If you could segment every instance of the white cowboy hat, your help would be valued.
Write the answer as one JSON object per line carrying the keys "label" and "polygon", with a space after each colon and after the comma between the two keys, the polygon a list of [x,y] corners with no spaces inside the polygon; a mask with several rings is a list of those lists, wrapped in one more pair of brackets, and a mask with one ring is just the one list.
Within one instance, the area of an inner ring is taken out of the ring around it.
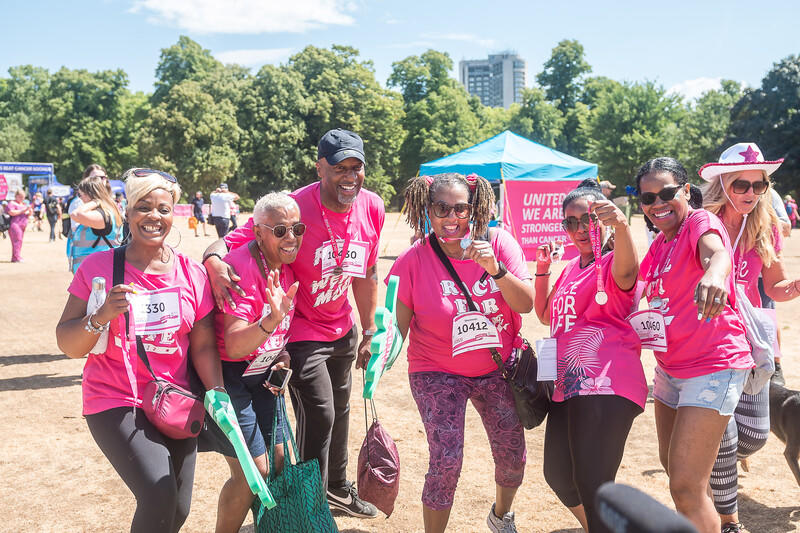
{"label": "white cowboy hat", "polygon": [[775,161],[765,161],[762,153],[759,147],[754,143],[738,143],[725,150],[721,155],[717,163],[709,163],[702,166],[698,173],[704,180],[710,182],[716,177],[722,174],[747,170],[764,170],[769,176],[781,165],[784,159],[780,159]]}

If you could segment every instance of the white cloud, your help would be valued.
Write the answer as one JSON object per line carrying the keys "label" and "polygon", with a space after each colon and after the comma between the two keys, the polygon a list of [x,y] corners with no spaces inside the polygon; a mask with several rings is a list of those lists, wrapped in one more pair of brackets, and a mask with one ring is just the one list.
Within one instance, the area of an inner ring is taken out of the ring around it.
{"label": "white cloud", "polygon": [[687,80],[674,85],[668,89],[667,93],[679,94],[688,100],[695,100],[702,96],[703,93],[710,90],[715,90],[721,88],[721,77],[714,78],[703,77],[695,79]]}
{"label": "white cloud", "polygon": [[277,48],[275,49],[248,49],[234,50],[215,53],[214,56],[223,63],[228,64],[236,64],[248,67],[255,67],[267,64],[277,63],[289,57],[292,51],[290,48]]}
{"label": "white cloud", "polygon": [[496,41],[492,39],[482,39],[473,34],[465,33],[429,33],[421,35],[424,38],[431,39],[448,40],[472,43],[474,43],[486,48],[492,48],[496,46]]}
{"label": "white cloud", "polygon": [[403,43],[399,43],[389,44],[385,46],[388,48],[396,49],[419,48],[431,48],[435,46],[434,42],[428,41],[424,41],[421,40],[417,41],[412,41]]}
{"label": "white cloud", "polygon": [[348,13],[353,12],[355,7],[353,3],[340,0],[293,0],[287,1],[265,0],[135,0],[131,12],[145,12],[150,22],[178,27],[183,30],[205,34],[216,33],[243,34],[276,33],[280,32],[299,33],[331,25],[352,25],[355,21]]}

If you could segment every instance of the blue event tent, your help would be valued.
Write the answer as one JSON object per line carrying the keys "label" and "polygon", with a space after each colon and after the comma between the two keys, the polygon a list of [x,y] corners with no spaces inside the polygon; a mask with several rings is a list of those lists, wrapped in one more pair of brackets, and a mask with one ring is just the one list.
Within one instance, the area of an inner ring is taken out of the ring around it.
{"label": "blue event tent", "polygon": [[597,178],[598,166],[531,141],[507,130],[497,135],[461,151],[421,165],[419,175],[431,175],[448,172],[457,172],[463,174],[475,173],[494,183],[506,180],[545,181],[578,181],[588,178]]}

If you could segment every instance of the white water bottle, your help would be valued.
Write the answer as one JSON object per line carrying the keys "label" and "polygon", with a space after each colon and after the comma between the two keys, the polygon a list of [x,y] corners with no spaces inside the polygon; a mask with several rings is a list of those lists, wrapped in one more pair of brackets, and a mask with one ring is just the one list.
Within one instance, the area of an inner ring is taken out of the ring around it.
{"label": "white water bottle", "polygon": [[[105,278],[97,276],[92,279],[92,288],[87,305],[87,316],[89,316],[100,308],[104,303],[106,299],[106,282]],[[102,354],[106,352],[108,341],[108,328],[101,332],[95,345],[89,352],[93,354]]]}

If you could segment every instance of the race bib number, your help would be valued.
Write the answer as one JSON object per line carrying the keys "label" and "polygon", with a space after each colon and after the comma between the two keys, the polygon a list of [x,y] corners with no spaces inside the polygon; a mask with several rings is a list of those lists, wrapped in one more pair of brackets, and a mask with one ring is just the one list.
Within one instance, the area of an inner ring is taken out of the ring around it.
{"label": "race bib number", "polygon": [[454,357],[462,353],[478,349],[489,348],[497,348],[502,347],[497,329],[494,325],[486,316],[479,312],[475,311],[461,314],[456,316],[453,324],[452,335],[452,356]]}
{"label": "race bib number", "polygon": [[172,331],[176,331],[181,326],[180,287],[167,288],[149,291],[143,291],[133,294],[129,297],[134,323],[134,334],[138,336],[144,336]]}
{"label": "race bib number", "polygon": [[641,347],[655,351],[663,352],[667,351],[666,327],[663,315],[660,311],[647,309],[630,314],[627,319],[641,340]]}
{"label": "race bib number", "polygon": [[266,372],[273,364],[283,349],[286,343],[284,334],[279,334],[270,336],[259,351],[261,352],[252,360],[242,375],[245,376],[257,375]]}
{"label": "race bib number", "polygon": [[553,381],[557,379],[557,340],[554,338],[544,338],[536,341],[535,346],[537,357],[537,381]]}
{"label": "race bib number", "polygon": [[[344,259],[341,264],[342,274],[362,278],[366,277],[367,261],[368,243],[364,241],[350,240]],[[334,271],[338,266],[331,241],[327,241],[323,244],[322,261],[322,277],[339,273]],[[336,239],[339,254],[341,254],[344,243],[344,239]]]}

